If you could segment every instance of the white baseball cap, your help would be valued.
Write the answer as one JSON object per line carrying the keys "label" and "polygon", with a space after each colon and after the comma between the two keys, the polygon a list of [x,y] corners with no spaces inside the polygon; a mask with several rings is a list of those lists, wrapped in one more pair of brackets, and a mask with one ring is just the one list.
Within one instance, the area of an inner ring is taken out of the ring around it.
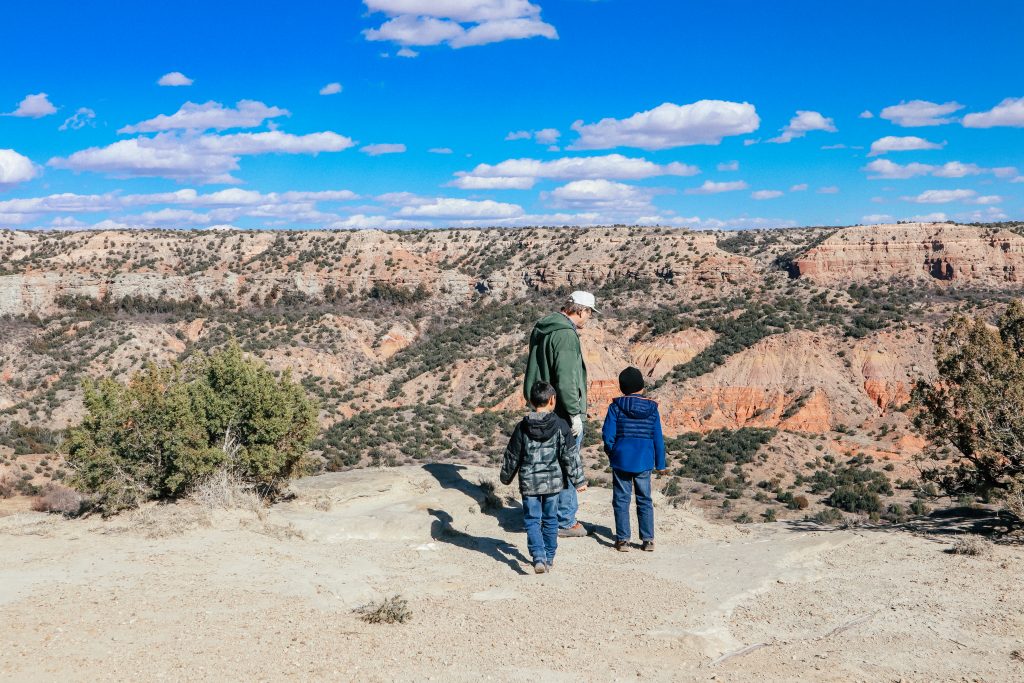
{"label": "white baseball cap", "polygon": [[570,296],[571,301],[579,305],[587,307],[597,312],[595,296],[592,293],[584,291],[573,291]]}

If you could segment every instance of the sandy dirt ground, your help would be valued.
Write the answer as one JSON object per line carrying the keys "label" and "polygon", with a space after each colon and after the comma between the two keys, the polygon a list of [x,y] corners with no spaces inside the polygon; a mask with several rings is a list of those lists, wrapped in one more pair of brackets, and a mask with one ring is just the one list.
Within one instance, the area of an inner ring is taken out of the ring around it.
{"label": "sandy dirt ground", "polygon": [[[981,557],[948,554],[952,539],[938,527],[928,533],[858,529],[837,531],[784,523],[724,527],[704,521],[697,511],[657,507],[657,552],[611,550],[610,492],[599,488],[582,493],[581,519],[593,526],[591,537],[561,540],[554,573],[535,576],[526,561],[520,512],[510,504],[484,511],[478,482],[495,472],[449,464],[330,474],[295,482],[296,498],[264,512],[210,510],[191,504],[152,507],[113,519],[66,520],[33,512],[0,517],[0,679],[82,681],[360,680],[528,681],[625,680],[686,681],[1024,681],[1024,548],[989,544]],[[405,624],[367,624],[352,610],[394,594],[407,598],[413,617]],[[499,486],[503,498],[515,492]]]}

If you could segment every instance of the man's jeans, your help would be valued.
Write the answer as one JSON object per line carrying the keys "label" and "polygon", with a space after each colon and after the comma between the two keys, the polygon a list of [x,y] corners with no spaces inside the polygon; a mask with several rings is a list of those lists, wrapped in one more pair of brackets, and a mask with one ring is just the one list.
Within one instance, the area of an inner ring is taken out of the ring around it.
{"label": "man's jeans", "polygon": [[558,494],[548,494],[536,496],[523,496],[523,510],[527,539],[528,550],[534,563],[552,564],[557,548],[558,533],[557,518]]}
{"label": "man's jeans", "polygon": [[[567,482],[566,486],[558,495],[558,527],[562,529],[567,529],[572,527],[577,523],[576,516],[579,507],[577,492],[571,482]],[[579,453],[583,439],[583,430],[577,438],[575,447],[577,455]]]}
{"label": "man's jeans", "polygon": [[637,513],[641,541],[654,540],[654,514],[651,493],[651,470],[639,473],[628,473],[613,468],[613,506],[616,530],[616,540],[629,541],[631,536],[630,521],[630,510],[631,494],[635,490]]}

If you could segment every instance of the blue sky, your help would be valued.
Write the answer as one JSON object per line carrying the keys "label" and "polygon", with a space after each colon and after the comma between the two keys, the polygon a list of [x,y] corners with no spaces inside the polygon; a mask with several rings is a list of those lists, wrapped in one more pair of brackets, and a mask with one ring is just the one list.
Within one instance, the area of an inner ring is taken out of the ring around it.
{"label": "blue sky", "polygon": [[0,34],[7,56],[0,88],[0,228],[175,227],[383,227],[637,223],[699,228],[850,224],[917,218],[962,221],[1024,219],[1024,88],[1018,44],[1024,9],[1020,2],[886,2],[563,0],[383,0],[274,3],[70,3],[42,1],[6,6]]}

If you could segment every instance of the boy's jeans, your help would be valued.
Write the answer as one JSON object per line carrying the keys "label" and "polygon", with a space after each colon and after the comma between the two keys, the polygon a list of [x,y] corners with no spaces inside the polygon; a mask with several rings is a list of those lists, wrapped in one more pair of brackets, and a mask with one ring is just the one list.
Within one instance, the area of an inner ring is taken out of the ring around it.
{"label": "boy's jeans", "polygon": [[[558,496],[558,527],[562,529],[567,529],[572,527],[577,523],[576,516],[578,509],[578,497],[576,489],[572,486],[570,482],[566,482],[566,486]],[[583,439],[583,431],[576,439],[576,452],[579,453]]]}
{"label": "boy's jeans", "polygon": [[557,516],[558,494],[548,494],[536,496],[523,496],[523,509],[528,549],[534,563],[552,564],[557,548],[558,534],[558,521]]}
{"label": "boy's jeans", "polygon": [[637,513],[641,541],[654,540],[654,514],[651,493],[651,470],[639,473],[628,473],[613,468],[613,506],[616,530],[616,540],[628,541],[631,535],[630,522],[630,504],[631,494],[635,489]]}

